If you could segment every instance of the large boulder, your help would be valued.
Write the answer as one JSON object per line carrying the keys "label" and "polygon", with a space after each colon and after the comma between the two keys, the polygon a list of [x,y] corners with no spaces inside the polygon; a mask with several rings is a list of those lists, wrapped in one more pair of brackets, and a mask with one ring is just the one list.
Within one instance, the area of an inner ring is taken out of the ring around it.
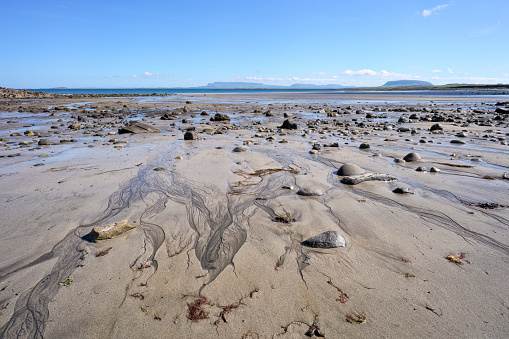
{"label": "large boulder", "polygon": [[124,220],[119,222],[96,227],[86,236],[87,240],[93,241],[110,239],[118,235],[126,232],[137,227],[129,224],[127,220]]}
{"label": "large boulder", "polygon": [[336,231],[327,231],[307,239],[302,242],[301,244],[308,247],[315,248],[325,248],[325,249],[341,247],[346,247],[346,239],[342,236]]}
{"label": "large boulder", "polygon": [[150,126],[146,124],[144,124],[138,121],[132,121],[123,127],[119,129],[118,134],[125,134],[132,133],[130,134],[149,133],[157,133],[161,132],[157,129]]}

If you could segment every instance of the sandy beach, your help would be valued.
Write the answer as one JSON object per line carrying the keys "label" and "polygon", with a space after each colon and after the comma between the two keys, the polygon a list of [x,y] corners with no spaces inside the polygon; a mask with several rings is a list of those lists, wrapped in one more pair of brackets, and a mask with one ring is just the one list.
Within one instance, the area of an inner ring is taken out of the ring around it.
{"label": "sandy beach", "polygon": [[[509,103],[492,96],[423,97],[418,95],[348,94],[257,93],[253,94],[204,94],[127,98],[19,98],[0,101],[0,223],[0,338],[302,338],[323,336],[327,338],[507,338],[509,334],[509,144]],[[110,239],[93,241],[89,234],[97,227],[125,221],[134,228]],[[315,248],[302,244],[308,239],[333,230],[347,243],[345,247]],[[341,175],[337,171],[345,164],[355,164],[363,174]],[[350,185],[347,179],[367,181]]]}

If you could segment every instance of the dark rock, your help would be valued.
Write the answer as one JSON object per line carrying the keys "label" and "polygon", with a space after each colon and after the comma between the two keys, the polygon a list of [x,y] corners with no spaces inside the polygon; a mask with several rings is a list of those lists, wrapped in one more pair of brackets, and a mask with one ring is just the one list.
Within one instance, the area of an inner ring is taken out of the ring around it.
{"label": "dark rock", "polygon": [[118,134],[125,134],[132,133],[130,134],[149,133],[157,133],[161,132],[159,130],[148,125],[137,121],[132,121],[120,129],[119,128]]}
{"label": "dark rock", "polygon": [[280,128],[285,129],[298,129],[298,127],[297,123],[291,122],[292,121],[288,120],[289,119],[285,120]]}
{"label": "dark rock", "polygon": [[232,151],[235,152],[247,152],[249,149],[249,147],[245,146],[239,146],[235,147]]}
{"label": "dark rock", "polygon": [[443,127],[439,124],[438,123],[433,125],[430,128],[430,130],[431,132],[436,131],[443,131]]}
{"label": "dark rock", "polygon": [[38,141],[38,145],[42,146],[43,145],[50,145],[50,140],[48,139],[41,139]]}
{"label": "dark rock", "polygon": [[451,140],[450,143],[453,144],[463,145],[467,143],[466,142],[461,140]]}
{"label": "dark rock", "polygon": [[369,149],[370,147],[371,146],[367,143],[362,143],[361,145],[360,143],[359,149]]}
{"label": "dark rock", "polygon": [[198,134],[196,131],[187,131],[184,135],[184,140],[197,140],[199,139]]}
{"label": "dark rock", "polygon": [[391,192],[398,194],[415,194],[410,188],[406,187],[397,187]]}
{"label": "dark rock", "polygon": [[405,160],[407,162],[412,162],[421,160],[421,156],[417,153],[416,152],[412,152],[408,154],[402,159]]}
{"label": "dark rock", "polygon": [[336,231],[327,231],[307,239],[301,243],[304,246],[314,248],[325,248],[325,249],[341,247],[346,247],[346,239],[342,236]]}
{"label": "dark rock", "polygon": [[495,112],[497,113],[504,114],[509,114],[509,108],[505,107],[506,108],[498,107]]}
{"label": "dark rock", "polygon": [[416,171],[422,172],[426,172],[427,170],[427,168],[423,166],[418,166],[420,167],[417,167]]}
{"label": "dark rock", "polygon": [[230,117],[226,114],[221,113],[217,113],[212,117],[209,119],[212,121],[230,121]]}

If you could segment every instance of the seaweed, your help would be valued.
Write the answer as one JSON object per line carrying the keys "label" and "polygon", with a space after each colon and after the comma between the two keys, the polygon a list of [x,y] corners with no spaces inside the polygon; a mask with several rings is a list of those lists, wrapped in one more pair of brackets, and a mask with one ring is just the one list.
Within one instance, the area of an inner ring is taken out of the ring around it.
{"label": "seaweed", "polygon": [[210,301],[204,296],[197,296],[193,302],[191,303],[187,303],[188,310],[187,314],[187,318],[194,322],[196,322],[200,320],[207,319],[211,316],[210,315],[208,311],[204,309],[205,306],[210,305]]}
{"label": "seaweed", "polygon": [[100,252],[96,254],[96,257],[99,257],[106,256],[112,248],[113,247],[109,247],[109,248]]}

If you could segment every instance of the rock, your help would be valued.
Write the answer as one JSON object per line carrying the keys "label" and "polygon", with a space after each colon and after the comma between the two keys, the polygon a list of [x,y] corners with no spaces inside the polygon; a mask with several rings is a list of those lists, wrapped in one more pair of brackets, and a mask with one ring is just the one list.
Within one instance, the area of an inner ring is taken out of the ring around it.
{"label": "rock", "polygon": [[344,176],[349,176],[363,174],[365,171],[357,165],[352,163],[346,163],[339,168],[337,172],[337,175]]}
{"label": "rock", "polygon": [[406,163],[406,161],[404,159],[400,158],[396,158],[394,159],[395,163]]}
{"label": "rock", "polygon": [[426,172],[427,170],[427,168],[423,166],[420,166],[416,168],[416,171],[422,172]]}
{"label": "rock", "polygon": [[314,149],[313,149],[308,152],[311,154],[317,154],[318,152],[318,150]]}
{"label": "rock", "polygon": [[435,173],[441,172],[441,171],[439,168],[435,167],[431,167],[430,170],[430,172]]}
{"label": "rock", "polygon": [[170,113],[165,113],[161,118],[161,120],[175,120],[176,118]]}
{"label": "rock", "polygon": [[410,128],[406,127],[400,127],[396,130],[399,132],[410,132],[411,130]]}
{"label": "rock", "polygon": [[302,187],[297,193],[298,195],[307,196],[319,196],[323,195],[323,191],[317,188],[311,187]]}
{"label": "rock", "polygon": [[466,142],[462,140],[451,140],[450,143],[453,144],[463,145],[467,143]]}
{"label": "rock", "polygon": [[152,170],[156,171],[165,171],[165,168],[163,167],[157,167]]}
{"label": "rock", "polygon": [[161,132],[159,130],[148,125],[137,121],[132,121],[120,129],[119,128],[118,134],[125,134],[132,133],[130,134],[149,133],[157,133]]}
{"label": "rock", "polygon": [[42,146],[43,145],[50,145],[50,140],[48,139],[41,139],[38,141],[38,145]]}
{"label": "rock", "polygon": [[509,108],[505,107],[506,108],[498,107],[495,112],[497,113],[504,114],[509,114]]}
{"label": "rock", "polygon": [[397,187],[391,192],[398,194],[415,194],[410,188],[406,187]]}
{"label": "rock", "polygon": [[336,231],[327,231],[312,237],[305,240],[301,243],[304,246],[314,248],[325,248],[325,249],[341,247],[346,247],[346,239],[342,236]]}
{"label": "rock", "polygon": [[229,116],[227,114],[221,113],[216,113],[212,118],[211,116],[210,121],[229,121],[231,120]]}
{"label": "rock", "polygon": [[443,127],[439,124],[438,123],[433,125],[430,128],[430,130],[431,132],[436,131],[443,131]]}
{"label": "rock", "polygon": [[24,133],[25,136],[35,136],[35,133],[31,130],[26,130]]}
{"label": "rock", "polygon": [[80,124],[78,123],[73,123],[67,127],[70,129],[76,130],[80,129]]}
{"label": "rock", "polygon": [[283,123],[281,127],[279,128],[284,129],[298,129],[298,125],[296,123],[289,121],[291,120],[286,119]]}
{"label": "rock", "polygon": [[98,240],[103,240],[110,239],[118,235],[126,232],[132,229],[136,228],[136,226],[129,225],[128,220],[124,220],[119,222],[101,226],[96,227],[85,237],[86,239],[94,242]]}
{"label": "rock", "polygon": [[404,160],[407,162],[412,162],[421,160],[421,156],[417,153],[415,152],[410,152],[412,153],[408,153],[403,159]]}
{"label": "rock", "polygon": [[198,134],[196,131],[186,131],[186,133],[184,135],[184,140],[197,140],[199,139]]}
{"label": "rock", "polygon": [[355,175],[351,176],[347,176],[341,179],[341,183],[349,185],[356,185],[363,182],[368,181],[381,181],[390,182],[398,180],[394,177],[388,174],[376,173],[367,173],[365,174]]}
{"label": "rock", "polygon": [[369,149],[370,147],[371,146],[367,143],[362,143],[361,145],[360,143],[359,149]]}
{"label": "rock", "polygon": [[249,151],[249,147],[245,146],[238,146],[236,147],[231,151],[236,152],[245,152]]}

